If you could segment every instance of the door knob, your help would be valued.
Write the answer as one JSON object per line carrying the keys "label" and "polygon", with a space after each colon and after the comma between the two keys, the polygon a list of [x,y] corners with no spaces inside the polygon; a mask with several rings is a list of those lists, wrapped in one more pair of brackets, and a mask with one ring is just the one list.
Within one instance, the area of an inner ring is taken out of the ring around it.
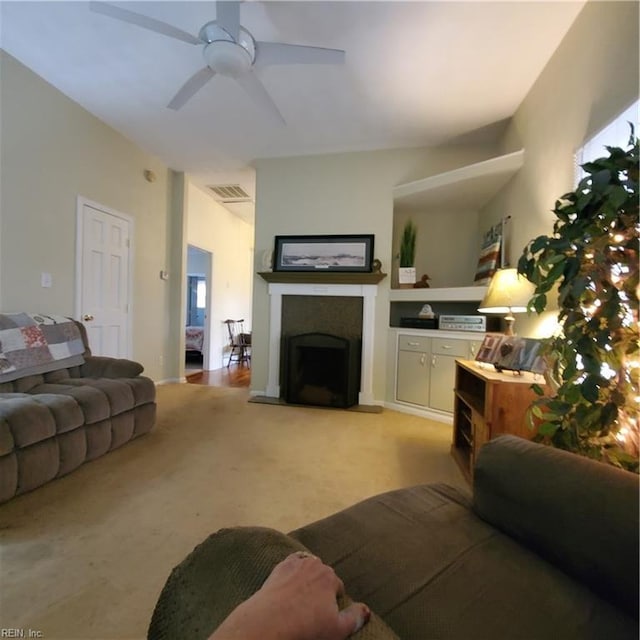
{"label": "door knob", "polygon": [[86,314],[83,316],[83,320],[86,321],[90,321],[94,320],[94,316],[90,314]]}

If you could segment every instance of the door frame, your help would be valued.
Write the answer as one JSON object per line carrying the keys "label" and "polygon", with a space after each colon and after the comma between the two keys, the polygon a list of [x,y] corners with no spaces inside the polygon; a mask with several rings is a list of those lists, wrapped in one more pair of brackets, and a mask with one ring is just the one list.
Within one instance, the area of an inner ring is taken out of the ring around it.
{"label": "door frame", "polygon": [[126,357],[132,358],[133,300],[133,278],[135,238],[134,233],[135,229],[134,218],[128,214],[116,210],[82,196],[78,194],[76,210],[76,258],[75,281],[75,318],[82,322],[82,305],[83,271],[82,267],[83,261],[84,239],[84,207],[89,206],[104,213],[124,220],[129,225],[129,237],[128,256],[127,309],[126,328],[127,332]]}

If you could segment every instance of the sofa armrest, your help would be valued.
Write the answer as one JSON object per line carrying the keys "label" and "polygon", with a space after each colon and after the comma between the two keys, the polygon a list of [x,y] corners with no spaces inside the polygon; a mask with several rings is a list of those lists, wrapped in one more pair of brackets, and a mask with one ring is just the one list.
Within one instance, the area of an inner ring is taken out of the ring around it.
{"label": "sofa armrest", "polygon": [[[193,640],[205,640],[223,621],[235,607],[255,593],[262,585],[275,565],[294,552],[306,550],[303,545],[287,535],[272,529],[260,527],[237,527],[229,529],[223,529],[210,536],[193,550],[171,573],[156,604],[148,631],[148,640],[172,640],[178,638]],[[373,612],[370,621],[358,632],[350,637],[356,640],[399,640],[397,635]],[[338,599],[338,604],[341,609],[349,605],[351,601],[347,596]]]}
{"label": "sofa armrest", "polygon": [[94,378],[133,378],[139,375],[143,372],[144,368],[140,363],[122,358],[115,358],[100,356],[85,356],[85,363],[80,366],[80,373],[81,377]]}
{"label": "sofa armrest", "polygon": [[474,471],[473,508],[478,515],[590,587],[595,592],[637,618],[639,593],[637,568],[639,560],[638,538],[639,518],[639,487],[637,475],[578,455],[513,436],[501,436],[485,444],[480,451]]}

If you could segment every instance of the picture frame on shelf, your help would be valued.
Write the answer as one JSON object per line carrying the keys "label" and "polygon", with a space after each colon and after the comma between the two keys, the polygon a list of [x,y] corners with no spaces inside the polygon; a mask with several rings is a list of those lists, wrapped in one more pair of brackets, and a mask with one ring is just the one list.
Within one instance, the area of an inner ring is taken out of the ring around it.
{"label": "picture frame on shelf", "polygon": [[546,367],[543,357],[538,353],[542,345],[540,340],[496,333],[486,333],[483,342],[476,355],[476,361],[492,364],[498,372],[505,370],[519,372],[526,371],[538,374],[543,374]]}
{"label": "picture frame on shelf", "polygon": [[273,271],[306,272],[310,271],[317,272],[371,272],[372,268],[374,245],[374,234],[350,234],[348,235],[296,235],[276,236],[273,267]]}

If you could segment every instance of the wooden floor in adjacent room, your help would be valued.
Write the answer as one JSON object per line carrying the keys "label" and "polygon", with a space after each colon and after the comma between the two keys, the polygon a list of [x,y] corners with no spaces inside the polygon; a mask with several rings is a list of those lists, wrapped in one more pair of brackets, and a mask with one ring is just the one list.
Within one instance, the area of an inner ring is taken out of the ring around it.
{"label": "wooden floor in adjacent room", "polygon": [[239,364],[233,363],[229,368],[225,367],[220,369],[208,371],[196,371],[192,373],[188,371],[185,373],[188,383],[212,386],[225,387],[249,387],[251,376],[251,369],[244,364]]}

